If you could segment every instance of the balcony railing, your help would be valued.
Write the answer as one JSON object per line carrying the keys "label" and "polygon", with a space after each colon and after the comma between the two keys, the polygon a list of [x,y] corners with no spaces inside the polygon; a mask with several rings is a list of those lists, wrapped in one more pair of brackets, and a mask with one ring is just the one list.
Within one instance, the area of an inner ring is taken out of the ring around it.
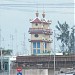
{"label": "balcony railing", "polygon": [[52,30],[50,29],[37,28],[29,28],[29,33],[32,34],[36,34],[34,33],[41,34],[50,34],[51,35],[52,34]]}
{"label": "balcony railing", "polygon": [[41,40],[43,39],[39,40],[33,40],[29,39],[29,42],[37,42],[38,41],[43,42],[52,43],[52,40]]}

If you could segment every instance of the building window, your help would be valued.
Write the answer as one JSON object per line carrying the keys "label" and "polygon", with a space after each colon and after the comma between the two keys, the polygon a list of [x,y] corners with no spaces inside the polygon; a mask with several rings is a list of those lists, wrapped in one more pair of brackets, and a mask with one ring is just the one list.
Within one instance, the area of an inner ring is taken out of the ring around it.
{"label": "building window", "polygon": [[37,22],[35,25],[38,26]]}
{"label": "building window", "polygon": [[47,50],[45,50],[45,53],[47,53]]}
{"label": "building window", "polygon": [[39,55],[40,51],[40,42],[33,42],[33,54],[34,54],[38,53]]}
{"label": "building window", "polygon": [[33,42],[33,48],[36,48],[36,42]]}
{"label": "building window", "polygon": [[45,41],[45,48],[47,48],[47,43]]}
{"label": "building window", "polygon": [[37,42],[37,48],[40,48],[40,42]]}
{"label": "building window", "polygon": [[40,54],[40,49],[37,49],[37,53]]}
{"label": "building window", "polygon": [[33,54],[36,54],[36,49],[33,49]]}
{"label": "building window", "polygon": [[44,48],[47,48],[47,44],[48,43],[44,42],[43,43]]}
{"label": "building window", "polygon": [[38,37],[38,34],[35,34],[35,37]]}
{"label": "building window", "polygon": [[33,48],[40,48],[40,42],[33,42]]}

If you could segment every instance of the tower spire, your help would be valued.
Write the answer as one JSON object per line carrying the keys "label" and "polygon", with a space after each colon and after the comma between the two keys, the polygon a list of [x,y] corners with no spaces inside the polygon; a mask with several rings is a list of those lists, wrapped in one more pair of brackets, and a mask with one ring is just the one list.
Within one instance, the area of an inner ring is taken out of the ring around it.
{"label": "tower spire", "polygon": [[42,17],[45,18],[45,12],[43,11]]}
{"label": "tower spire", "polygon": [[36,12],[36,17],[38,17],[39,16],[38,9]]}
{"label": "tower spire", "polygon": [[44,7],[44,2],[43,5],[43,10],[42,17],[45,18],[45,14]]}

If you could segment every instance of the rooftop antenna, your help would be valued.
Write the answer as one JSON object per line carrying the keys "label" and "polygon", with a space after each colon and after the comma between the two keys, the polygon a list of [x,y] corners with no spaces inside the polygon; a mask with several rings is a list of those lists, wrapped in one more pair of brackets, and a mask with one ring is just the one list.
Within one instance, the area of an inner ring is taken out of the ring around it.
{"label": "rooftop antenna", "polygon": [[25,40],[26,42],[25,32],[24,35],[24,39],[23,44],[24,52],[25,54],[25,50],[27,53],[26,49],[27,50],[26,46],[25,42],[26,44]]}
{"label": "rooftop antenna", "polygon": [[36,7],[37,9],[36,13],[36,17],[40,16],[39,15],[38,10],[38,2],[36,2]]}
{"label": "rooftop antenna", "polygon": [[3,47],[5,50],[5,42],[4,44],[5,39],[3,37],[2,40]]}
{"label": "rooftop antenna", "polygon": [[[17,30],[15,30],[16,42],[16,50],[18,50],[17,38]],[[18,54],[18,51],[17,52]]]}
{"label": "rooftop antenna", "polygon": [[24,39],[23,44],[24,52],[25,54],[25,47],[26,49],[25,40],[25,32],[24,35]]}
{"label": "rooftop antenna", "polygon": [[[11,45],[11,48],[12,50],[13,51],[13,36],[14,35],[10,34],[10,38],[11,42],[10,41]],[[14,53],[12,51],[12,54]]]}
{"label": "rooftop antenna", "polygon": [[43,5],[43,12],[42,17],[45,18],[45,14],[44,7],[44,2]]}

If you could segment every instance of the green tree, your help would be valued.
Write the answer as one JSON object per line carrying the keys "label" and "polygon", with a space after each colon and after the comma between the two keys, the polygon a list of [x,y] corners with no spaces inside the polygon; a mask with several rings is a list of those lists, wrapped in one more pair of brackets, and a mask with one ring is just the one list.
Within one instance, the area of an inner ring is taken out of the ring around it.
{"label": "green tree", "polygon": [[[62,44],[62,46],[63,50],[62,48],[62,52],[64,52],[68,50],[69,40],[69,26],[66,22],[62,24],[58,21],[58,25],[56,25],[56,27],[60,33],[60,35],[58,32],[57,36],[58,34],[57,39],[58,40],[60,40]],[[64,48],[65,47],[66,45],[66,48]],[[65,49],[66,49],[66,50],[65,51]]]}
{"label": "green tree", "polygon": [[75,54],[75,49],[74,51],[75,47],[75,40],[74,31],[75,29],[73,27],[72,29],[69,40],[69,54]]}
{"label": "green tree", "polygon": [[12,54],[12,50],[8,49],[8,50],[1,49],[3,50],[1,50],[0,49],[0,54],[1,56],[1,52],[2,51],[2,55],[5,55],[3,56],[7,55],[11,55]]}

